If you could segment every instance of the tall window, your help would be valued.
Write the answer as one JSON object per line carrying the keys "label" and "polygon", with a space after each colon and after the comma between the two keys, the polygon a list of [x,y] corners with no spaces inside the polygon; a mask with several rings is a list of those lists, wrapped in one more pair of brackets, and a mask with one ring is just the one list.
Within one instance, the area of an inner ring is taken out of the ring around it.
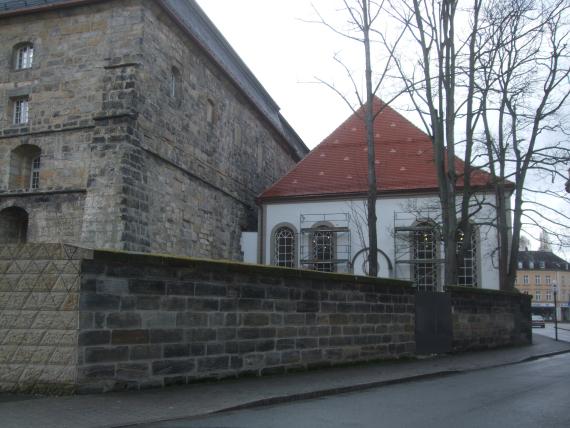
{"label": "tall window", "polygon": [[176,99],[180,98],[181,86],[181,77],[180,72],[176,67],[172,67],[171,71],[170,82],[170,96]]}
{"label": "tall window", "polygon": [[28,97],[22,97],[13,99],[13,124],[17,125],[24,124],[28,123],[28,119],[29,107],[28,109],[29,102]]}
{"label": "tall window", "polygon": [[552,299],[552,292],[549,290],[547,290],[546,293],[546,301],[551,301]]}
{"label": "tall window", "polygon": [[38,189],[39,187],[40,162],[40,156],[36,157],[32,160],[31,168],[30,181],[30,188],[33,189]]}
{"label": "tall window", "polygon": [[541,290],[537,289],[535,293],[534,298],[537,302],[540,301],[541,301]]}
{"label": "tall window", "polygon": [[24,144],[13,149],[10,155],[9,180],[9,188],[14,190],[25,189],[38,189],[40,185],[41,150],[38,146],[32,145]]}
{"label": "tall window", "polygon": [[523,278],[523,283],[525,284],[529,284],[529,277],[528,275],[524,275]]}
{"label": "tall window", "polygon": [[437,235],[433,224],[429,222],[422,222],[417,225],[417,229],[413,233],[413,258],[415,259],[414,268],[414,280],[418,289],[424,291],[436,291],[438,280],[438,268],[435,260],[437,257]]}
{"label": "tall window", "polygon": [[552,284],[551,283],[551,277],[548,275],[546,275],[545,278],[545,283],[548,285]]}
{"label": "tall window", "polygon": [[541,281],[540,279],[540,275],[535,275],[535,283],[536,285],[540,285]]}
{"label": "tall window", "polygon": [[19,70],[28,69],[32,67],[33,61],[34,49],[32,44],[27,43],[22,45],[18,45],[15,49],[14,62],[14,69]]}
{"label": "tall window", "polygon": [[[474,227],[472,229],[470,244],[463,252],[463,260],[458,259],[458,269],[457,273],[458,281],[458,285],[469,287],[475,287],[478,285],[477,268],[477,246],[476,231]],[[466,246],[464,231],[459,230],[457,234],[457,245],[459,250]]]}
{"label": "tall window", "polygon": [[274,263],[276,266],[289,267],[295,267],[295,250],[296,246],[295,241],[295,234],[293,230],[286,226],[284,226],[277,229],[274,234]]}
{"label": "tall window", "polygon": [[335,272],[335,266],[333,262],[335,255],[335,246],[334,233],[329,226],[321,225],[311,234],[311,249],[313,261],[313,269],[322,272]]}

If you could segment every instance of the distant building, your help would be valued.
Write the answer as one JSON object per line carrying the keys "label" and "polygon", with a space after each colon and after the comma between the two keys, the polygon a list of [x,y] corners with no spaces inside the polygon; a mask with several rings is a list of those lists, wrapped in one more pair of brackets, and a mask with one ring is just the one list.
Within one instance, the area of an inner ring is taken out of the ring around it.
{"label": "distant building", "polygon": [[280,114],[276,104],[194,0],[171,0],[0,0],[0,242],[66,242],[93,247],[233,259],[241,259],[241,232],[257,230],[256,196],[295,165],[309,150]]}
{"label": "distant building", "polygon": [[516,288],[522,292],[533,296],[532,307],[533,313],[545,316],[548,319],[553,319],[554,315],[554,298],[552,286],[555,282],[558,286],[557,301],[557,315],[559,320],[570,320],[570,311],[569,307],[570,299],[570,271],[568,262],[559,257],[550,251],[527,251],[519,252],[517,277],[516,280]]}
{"label": "distant building", "polygon": [[[359,112],[351,116],[286,175],[260,195],[258,199],[261,206],[259,263],[332,272],[363,274],[367,273],[367,257],[368,237],[366,209],[368,153],[364,123]],[[443,280],[444,266],[443,245],[441,237],[442,221],[432,139],[390,107],[385,107],[374,122],[377,177],[377,222],[380,276],[412,280],[420,290],[432,291],[441,289],[446,285]],[[496,244],[496,228],[492,226],[494,215],[491,208],[495,199],[489,174],[477,169],[472,172],[472,186],[477,189],[477,199],[483,203],[470,219],[473,232],[469,243],[464,241],[464,232],[457,230],[458,244],[467,246],[464,259],[458,270],[458,284],[462,286],[499,289],[499,281]],[[465,165],[456,158],[455,168],[461,175]],[[375,109],[380,109],[383,103],[376,98]]]}

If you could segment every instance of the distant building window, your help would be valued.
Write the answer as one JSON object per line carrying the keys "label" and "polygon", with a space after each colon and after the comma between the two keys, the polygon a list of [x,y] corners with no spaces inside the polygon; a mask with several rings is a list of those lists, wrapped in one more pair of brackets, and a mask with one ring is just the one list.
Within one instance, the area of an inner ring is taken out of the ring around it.
{"label": "distant building window", "polygon": [[28,43],[16,46],[15,50],[14,59],[14,69],[19,70],[28,69],[32,67],[33,63],[34,49],[32,44]]}
{"label": "distant building window", "polygon": [[535,275],[535,283],[536,285],[540,285],[541,283],[541,279],[540,275]]}
{"label": "distant building window", "polygon": [[535,262],[531,261],[529,263],[529,269],[534,269],[534,263]]}
{"label": "distant building window", "polygon": [[545,283],[548,285],[552,284],[551,283],[551,277],[548,275],[546,275],[545,278]]}
{"label": "distant building window", "polygon": [[561,284],[564,285],[565,285],[565,277],[563,274],[561,277]]}
{"label": "distant building window", "polygon": [[29,107],[29,101],[28,97],[22,97],[13,99],[13,124],[16,125],[24,124],[28,123]]}
{"label": "distant building window", "polygon": [[523,267],[523,262],[519,261],[518,264],[518,269],[522,269]]}
{"label": "distant building window", "polygon": [[545,269],[545,263],[544,261],[540,261],[539,264],[539,268],[541,269]]}
{"label": "distant building window", "polygon": [[275,230],[273,238],[274,251],[273,258],[273,264],[277,266],[288,267],[292,268],[295,267],[296,240],[294,231],[290,227],[284,226]]}
{"label": "distant building window", "polygon": [[524,275],[523,278],[523,284],[529,284],[529,277],[528,275]]}
{"label": "distant building window", "polygon": [[547,291],[546,294],[546,301],[551,301],[552,299],[552,295],[551,291]]}
{"label": "distant building window", "polygon": [[539,301],[541,301],[541,292],[540,290],[536,290],[534,297],[534,300]]}

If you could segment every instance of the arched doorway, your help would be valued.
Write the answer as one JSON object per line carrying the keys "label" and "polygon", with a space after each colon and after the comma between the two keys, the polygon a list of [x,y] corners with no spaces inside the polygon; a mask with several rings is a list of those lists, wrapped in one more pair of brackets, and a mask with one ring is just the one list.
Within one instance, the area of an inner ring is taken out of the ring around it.
{"label": "arched doorway", "polygon": [[9,244],[22,243],[27,242],[28,218],[28,214],[24,209],[17,207],[10,207],[0,211],[0,242]]}

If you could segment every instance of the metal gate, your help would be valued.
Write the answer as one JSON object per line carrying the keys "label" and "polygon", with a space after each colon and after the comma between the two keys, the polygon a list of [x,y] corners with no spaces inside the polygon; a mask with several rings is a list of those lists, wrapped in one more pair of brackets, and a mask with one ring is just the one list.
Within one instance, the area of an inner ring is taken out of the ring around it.
{"label": "metal gate", "polygon": [[422,354],[445,353],[451,351],[452,347],[451,299],[449,294],[440,292],[432,292],[418,291],[416,294],[415,319],[416,354]]}

